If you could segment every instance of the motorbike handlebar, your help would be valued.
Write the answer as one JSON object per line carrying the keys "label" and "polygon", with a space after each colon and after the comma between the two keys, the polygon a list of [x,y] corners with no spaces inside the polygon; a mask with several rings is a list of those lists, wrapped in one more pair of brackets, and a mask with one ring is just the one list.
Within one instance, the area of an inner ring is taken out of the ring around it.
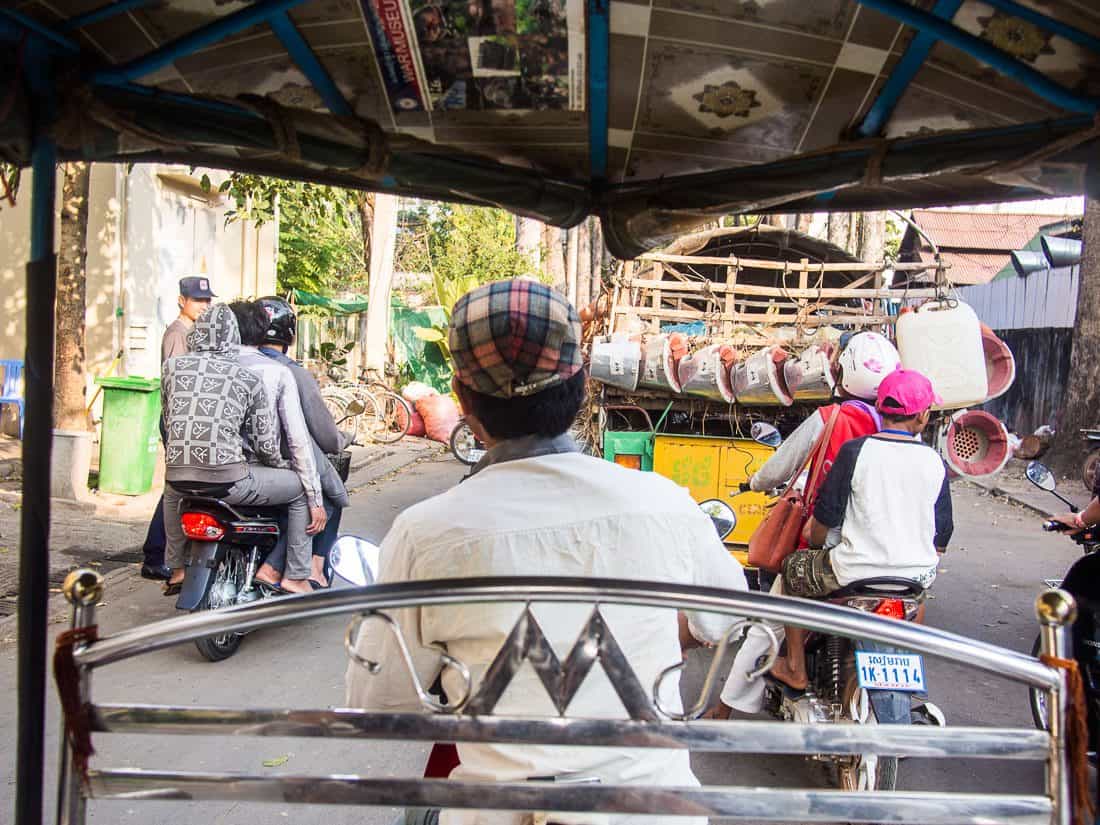
{"label": "motorbike handlebar", "polygon": [[1074,528],[1072,528],[1056,520],[1047,520],[1043,522],[1042,527],[1044,531],[1051,532],[1066,532]]}

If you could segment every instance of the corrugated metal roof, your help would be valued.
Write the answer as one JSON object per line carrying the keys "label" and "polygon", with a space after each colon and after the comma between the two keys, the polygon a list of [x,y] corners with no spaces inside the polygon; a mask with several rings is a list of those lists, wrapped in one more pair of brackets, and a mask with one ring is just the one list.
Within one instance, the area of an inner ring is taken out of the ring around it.
{"label": "corrugated metal roof", "polygon": [[[941,258],[948,267],[947,276],[952,283],[959,285],[969,285],[984,284],[994,279],[1003,268],[1011,263],[1010,252],[964,252],[944,250],[941,246]],[[918,251],[916,257],[922,262],[934,262],[934,254],[927,249]]]}
{"label": "corrugated metal roof", "polygon": [[949,249],[1003,251],[1006,255],[1012,251],[1023,247],[1046,225],[1056,222],[1057,218],[1047,215],[990,213],[946,210],[927,210],[915,209],[911,217],[942,251]]}

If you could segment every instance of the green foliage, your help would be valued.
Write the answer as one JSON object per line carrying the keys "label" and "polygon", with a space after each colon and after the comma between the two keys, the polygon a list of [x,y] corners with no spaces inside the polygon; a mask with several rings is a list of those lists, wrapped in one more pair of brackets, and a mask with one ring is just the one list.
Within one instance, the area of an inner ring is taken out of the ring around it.
{"label": "green foliage", "polygon": [[430,327],[417,327],[413,328],[413,332],[419,339],[429,343],[433,343],[438,346],[447,362],[451,362],[451,355],[448,343],[448,330],[446,326],[441,326],[437,325]]}
{"label": "green foliage", "polygon": [[885,256],[887,260],[898,261],[900,253],[900,248],[906,226],[892,215],[888,213],[886,219],[885,241],[884,245],[885,251]]}
{"label": "green foliage", "polygon": [[[278,291],[284,293],[296,288],[326,296],[340,290],[365,290],[367,278],[363,230],[358,211],[358,202],[365,194],[351,190],[234,172],[218,189],[234,202],[226,215],[226,222],[240,220],[252,222],[259,226],[279,216]],[[211,184],[204,174],[201,184],[208,192]]]}
{"label": "green foliage", "polygon": [[347,364],[347,355],[354,349],[355,343],[348,343],[343,345],[339,345],[333,342],[325,342],[320,344],[319,352],[321,358],[327,366],[325,367],[344,366]]}
{"label": "green foliage", "polygon": [[473,281],[479,284],[532,274],[534,270],[533,262],[515,248],[515,219],[504,210],[460,205],[451,208],[450,229],[443,241],[443,250],[435,257],[433,269],[441,304],[448,309],[454,303],[445,301],[441,284],[456,284]]}
{"label": "green foliage", "polygon": [[21,180],[22,168],[16,165],[5,163],[0,163],[0,204],[6,203],[11,207],[15,206]]}

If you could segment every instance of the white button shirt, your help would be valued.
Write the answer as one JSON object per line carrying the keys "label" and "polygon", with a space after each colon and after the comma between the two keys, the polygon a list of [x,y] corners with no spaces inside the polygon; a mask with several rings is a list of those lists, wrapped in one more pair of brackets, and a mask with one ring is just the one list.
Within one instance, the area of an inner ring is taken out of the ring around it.
{"label": "white button shirt", "polygon": [[[491,464],[457,487],[408,509],[395,522],[382,544],[380,582],[456,577],[528,575],[606,577],[746,590],[744,571],[721,544],[713,526],[684,489],[657,474],[634,471],[578,453],[561,453]],[[452,773],[453,779],[499,781],[576,772],[598,776],[604,784],[698,787],[686,751],[646,749],[458,744],[461,766]],[[423,607],[392,612],[410,646],[421,684],[428,688],[441,669],[436,644],[469,666],[476,688],[523,609],[523,603]],[[661,671],[681,660],[675,611],[607,604],[600,610],[647,693]],[[346,673],[348,705],[376,711],[421,711],[391,633],[380,621],[366,622],[357,645],[360,655],[384,665],[374,677],[353,662]],[[534,604],[532,612],[563,662],[592,609],[591,605]],[[524,665],[504,693],[493,715],[558,716],[534,670]],[[565,713],[574,718],[626,718],[626,714],[603,669],[594,666]],[[514,812],[444,810],[441,825],[519,825],[525,816]],[[737,619],[713,614],[693,614],[689,619],[692,631],[701,640],[717,642]],[[702,819],[551,814],[550,822],[701,823]],[[681,710],[678,676],[670,676],[664,683],[663,706]],[[443,671],[443,684],[449,696],[461,696],[462,679],[449,668]]]}

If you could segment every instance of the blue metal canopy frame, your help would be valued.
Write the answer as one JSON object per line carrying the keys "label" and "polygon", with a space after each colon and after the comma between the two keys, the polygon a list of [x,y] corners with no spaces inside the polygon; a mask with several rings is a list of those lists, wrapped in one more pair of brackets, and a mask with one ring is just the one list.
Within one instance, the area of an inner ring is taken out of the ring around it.
{"label": "blue metal canopy frame", "polygon": [[[937,39],[934,35],[924,31],[918,31],[913,38],[891,73],[856,131],[860,136],[871,137],[879,135],[885,128],[900,100],[925,61]],[[946,20],[950,20],[962,4],[962,0],[938,0],[931,12],[934,16]]]}
{"label": "blue metal canopy frame", "polygon": [[1034,68],[988,42],[961,29],[934,13],[926,12],[900,0],[856,0],[862,5],[875,10],[914,28],[920,33],[952,45],[1021,84],[1046,101],[1071,112],[1095,114],[1100,110],[1100,101],[1062,86]]}
{"label": "blue metal canopy frame", "polygon": [[587,24],[587,63],[588,67],[587,94],[589,113],[589,157],[590,177],[601,185],[606,179],[608,160],[608,142],[609,102],[608,98],[610,35],[609,0],[589,0]]}

